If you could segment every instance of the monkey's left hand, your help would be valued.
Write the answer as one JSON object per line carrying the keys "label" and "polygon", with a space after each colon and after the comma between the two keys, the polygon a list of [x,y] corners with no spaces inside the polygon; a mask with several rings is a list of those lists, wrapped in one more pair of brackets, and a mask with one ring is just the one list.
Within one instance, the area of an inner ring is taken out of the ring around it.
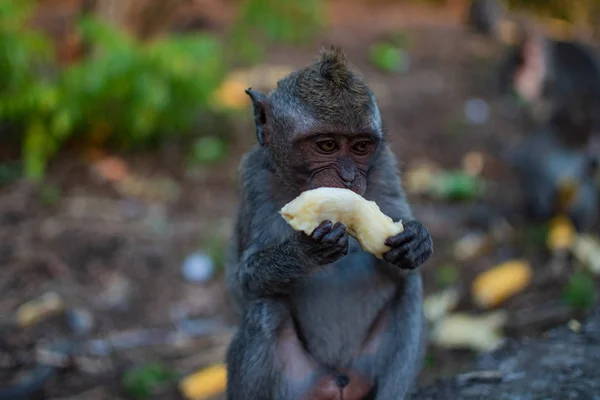
{"label": "monkey's left hand", "polygon": [[390,263],[404,269],[415,269],[421,265],[432,255],[433,249],[432,239],[427,229],[419,221],[414,220],[404,223],[404,231],[394,236],[387,238],[385,244],[392,249],[383,255],[383,258]]}

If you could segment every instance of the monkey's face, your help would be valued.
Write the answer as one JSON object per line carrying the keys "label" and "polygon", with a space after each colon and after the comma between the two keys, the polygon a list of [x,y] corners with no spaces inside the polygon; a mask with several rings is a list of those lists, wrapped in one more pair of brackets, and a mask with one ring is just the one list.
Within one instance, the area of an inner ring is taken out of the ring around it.
{"label": "monkey's face", "polygon": [[376,136],[367,134],[354,135],[336,134],[319,134],[296,143],[300,150],[296,153],[300,156],[298,169],[305,171],[302,175],[304,178],[300,189],[304,191],[321,187],[347,188],[362,196],[367,188],[367,174],[378,147],[379,141]]}

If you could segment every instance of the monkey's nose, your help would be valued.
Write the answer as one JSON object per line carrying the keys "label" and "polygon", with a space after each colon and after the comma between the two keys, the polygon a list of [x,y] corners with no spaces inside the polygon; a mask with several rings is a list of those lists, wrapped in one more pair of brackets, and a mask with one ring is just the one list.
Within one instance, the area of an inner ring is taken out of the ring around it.
{"label": "monkey's nose", "polygon": [[352,185],[354,181],[354,177],[353,177],[349,179],[350,180],[344,178],[342,179],[345,187],[350,188]]}

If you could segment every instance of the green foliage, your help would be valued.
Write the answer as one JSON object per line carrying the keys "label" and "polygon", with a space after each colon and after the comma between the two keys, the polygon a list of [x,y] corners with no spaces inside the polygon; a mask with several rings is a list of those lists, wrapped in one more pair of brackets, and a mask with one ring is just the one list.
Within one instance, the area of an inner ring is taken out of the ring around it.
{"label": "green foliage", "polygon": [[263,56],[262,48],[255,43],[272,42],[278,41],[297,45],[313,38],[323,25],[324,5],[323,0],[291,0],[287,1],[275,0],[242,0],[237,21],[231,33],[230,40],[231,50],[244,61],[256,62]]}
{"label": "green foliage", "polygon": [[453,286],[457,282],[460,277],[460,273],[457,267],[451,264],[443,264],[436,269],[435,274],[435,279],[437,285],[444,288]]}
{"label": "green foliage", "polygon": [[433,191],[435,196],[440,199],[455,201],[471,200],[482,197],[485,193],[486,187],[486,183],[482,178],[468,174],[462,171],[445,171],[436,178],[433,185]]}
{"label": "green foliage", "polygon": [[58,150],[63,142],[77,134],[85,135],[87,139],[129,147],[144,145],[163,136],[188,132],[199,110],[208,108],[211,96],[223,79],[224,69],[221,42],[209,36],[189,36],[171,37],[147,43],[139,43],[118,29],[94,19],[81,20],[81,34],[93,50],[91,54],[77,63],[44,79],[40,79],[41,72],[57,70],[52,58],[52,47],[43,37],[25,29],[26,14],[30,9],[27,2],[0,1],[0,74],[7,77],[0,87],[0,118],[18,123],[24,131],[23,150],[25,172],[29,178],[39,178],[43,176],[48,158]]}
{"label": "green foliage", "polygon": [[[262,54],[254,43],[264,35],[268,40],[298,43],[314,34],[321,24],[322,0],[299,0],[282,2],[273,0],[247,0],[242,3],[238,22],[233,31],[232,42],[224,44],[211,35],[178,35],[142,43],[115,27],[92,18],[79,21],[80,34],[90,51],[83,59],[64,69],[59,67],[54,58],[55,51],[50,40],[26,26],[34,5],[30,0],[0,0],[0,121],[11,122],[21,133],[23,168],[27,177],[37,179],[43,177],[48,160],[69,140],[78,137],[88,143],[117,146],[121,148],[137,148],[160,142],[164,137],[189,133],[200,115],[213,112],[211,105],[212,96],[223,80],[226,69],[225,54],[229,45],[234,52],[247,59]],[[196,142],[191,159],[195,162],[212,162],[221,158],[226,150],[223,140],[207,137]]]}
{"label": "green foliage", "polygon": [[122,386],[129,396],[136,399],[144,399],[149,397],[159,388],[167,384],[172,382],[177,378],[176,374],[161,363],[148,363],[148,364],[126,371],[122,379]]}
{"label": "green foliage", "polygon": [[566,287],[564,288],[562,297],[566,304],[578,310],[585,311],[594,305],[597,297],[595,282],[592,276],[585,272],[580,271],[574,273],[571,277]]}
{"label": "green foliage", "polygon": [[65,108],[58,116],[64,116],[64,124],[57,120],[56,126],[69,126],[72,122],[86,130],[101,129],[103,135],[117,139],[120,145],[131,147],[146,143],[157,136],[174,134],[185,131],[193,122],[200,108],[208,108],[211,95],[221,82],[224,69],[220,43],[210,36],[171,37],[143,44],[134,41],[123,33],[96,20],[90,19],[82,21],[83,38],[92,45],[94,54],[67,70],[61,82],[61,86],[66,99]]}
{"label": "green foliage", "polygon": [[[0,78],[0,118],[9,121],[21,121],[25,123],[26,137],[24,141],[25,167],[28,174],[33,177],[40,177],[43,171],[43,158],[45,152],[51,150],[52,140],[48,137],[44,123],[48,115],[56,104],[57,97],[56,89],[52,84],[52,75],[47,72],[52,70],[48,67],[52,60],[53,49],[51,43],[42,35],[28,29],[25,25],[31,11],[32,4],[25,0],[16,2],[9,0],[0,0]],[[43,146],[49,146],[46,150]]]}
{"label": "green foliage", "polygon": [[408,54],[403,50],[399,44],[403,44],[401,36],[398,36],[395,42],[389,43],[379,43],[370,47],[369,53],[370,61],[381,70],[389,72],[407,72],[409,67],[409,61]]}
{"label": "green foliage", "polygon": [[227,151],[227,147],[225,141],[221,138],[209,136],[200,138],[195,141],[189,160],[189,164],[193,165],[202,164],[208,164],[216,162],[223,158]]}
{"label": "green foliage", "polygon": [[49,206],[55,206],[59,202],[61,195],[61,191],[59,187],[55,185],[49,184],[43,184],[39,189],[39,197],[41,201],[45,204]]}
{"label": "green foliage", "polygon": [[532,248],[538,248],[546,246],[547,239],[549,234],[550,228],[548,223],[542,223],[540,224],[529,224],[524,226],[522,230],[522,240],[524,244]]}

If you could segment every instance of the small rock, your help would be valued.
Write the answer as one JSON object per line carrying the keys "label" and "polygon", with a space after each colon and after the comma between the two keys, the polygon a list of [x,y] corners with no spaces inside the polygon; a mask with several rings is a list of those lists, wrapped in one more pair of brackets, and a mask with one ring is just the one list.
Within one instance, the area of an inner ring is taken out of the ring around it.
{"label": "small rock", "polygon": [[117,308],[122,309],[127,309],[128,305],[133,289],[130,280],[125,276],[115,271],[106,276],[103,280],[103,290],[97,298],[98,306],[111,309]]}
{"label": "small rock", "polygon": [[484,253],[488,246],[489,239],[483,232],[470,232],[456,242],[453,247],[453,255],[457,260],[464,261],[474,258]]}
{"label": "small rock", "polygon": [[213,277],[215,270],[214,261],[208,255],[201,253],[194,253],[186,258],[182,266],[182,275],[187,281],[194,282],[205,282],[209,280]]}
{"label": "small rock", "polygon": [[471,98],[465,103],[464,110],[465,115],[469,123],[476,125],[480,125],[486,123],[489,117],[489,107],[487,103],[482,99],[476,98]]}
{"label": "small rock", "polygon": [[70,329],[77,335],[85,335],[91,332],[94,326],[94,318],[92,314],[87,310],[80,308],[75,308],[67,311],[66,316],[67,323]]}
{"label": "small rock", "polygon": [[135,200],[131,199],[124,199],[120,201],[120,206],[122,215],[127,219],[135,219],[141,216],[143,212],[143,208],[139,202]]}

